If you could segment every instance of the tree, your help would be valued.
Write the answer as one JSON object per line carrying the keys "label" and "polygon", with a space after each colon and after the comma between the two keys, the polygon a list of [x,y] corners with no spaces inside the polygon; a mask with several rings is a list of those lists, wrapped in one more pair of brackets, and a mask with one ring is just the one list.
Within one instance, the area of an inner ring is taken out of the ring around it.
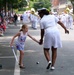
{"label": "tree", "polygon": [[7,10],[11,10],[13,13],[13,9],[20,8],[27,6],[27,1],[25,0],[0,0],[0,10],[4,9],[5,11],[5,15]]}
{"label": "tree", "polygon": [[50,9],[51,5],[50,0],[30,0],[30,5],[37,10],[37,9],[45,7],[45,8]]}
{"label": "tree", "polygon": [[73,15],[74,13],[74,0],[70,0],[72,4],[73,8]]}
{"label": "tree", "polygon": [[7,5],[8,8],[12,7],[13,8],[21,8],[19,7],[27,6],[27,4],[26,0],[0,0],[0,8],[5,7]]}

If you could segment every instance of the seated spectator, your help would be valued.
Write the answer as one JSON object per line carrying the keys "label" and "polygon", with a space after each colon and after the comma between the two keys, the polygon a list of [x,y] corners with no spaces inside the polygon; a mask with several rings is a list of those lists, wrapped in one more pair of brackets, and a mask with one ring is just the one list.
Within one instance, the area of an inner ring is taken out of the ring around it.
{"label": "seated spectator", "polygon": [[0,35],[3,36],[5,31],[6,31],[6,23],[5,19],[2,19],[2,20],[0,24]]}

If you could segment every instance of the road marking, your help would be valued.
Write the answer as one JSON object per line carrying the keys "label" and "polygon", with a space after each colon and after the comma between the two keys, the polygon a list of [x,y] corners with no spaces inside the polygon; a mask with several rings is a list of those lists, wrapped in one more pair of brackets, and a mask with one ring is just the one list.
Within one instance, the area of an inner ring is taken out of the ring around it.
{"label": "road marking", "polygon": [[[18,64],[16,60],[15,62],[15,66],[14,71],[14,75],[20,75],[20,69]],[[14,56],[0,56],[0,60],[1,58],[3,59],[6,58],[4,59],[9,58],[14,58]],[[16,54],[17,52],[17,57],[19,60],[19,51],[17,50]],[[7,70],[2,69],[3,70],[0,70],[1,71],[5,71]],[[7,71],[11,71],[12,70],[8,70]]]}
{"label": "road marking", "polygon": [[[20,69],[18,64],[16,60],[15,64],[14,75],[20,75]],[[19,51],[17,49],[17,57],[19,60]],[[18,68],[18,72],[17,70]]]}
{"label": "road marking", "polygon": [[14,58],[14,56],[0,56],[0,59],[3,59],[6,58],[4,59],[9,58]]}

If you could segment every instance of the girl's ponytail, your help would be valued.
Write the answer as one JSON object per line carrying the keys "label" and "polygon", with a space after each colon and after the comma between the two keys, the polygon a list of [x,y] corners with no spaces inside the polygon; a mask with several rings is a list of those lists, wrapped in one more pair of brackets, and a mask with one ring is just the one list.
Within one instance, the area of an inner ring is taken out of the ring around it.
{"label": "girl's ponytail", "polygon": [[19,31],[23,31],[21,28]]}

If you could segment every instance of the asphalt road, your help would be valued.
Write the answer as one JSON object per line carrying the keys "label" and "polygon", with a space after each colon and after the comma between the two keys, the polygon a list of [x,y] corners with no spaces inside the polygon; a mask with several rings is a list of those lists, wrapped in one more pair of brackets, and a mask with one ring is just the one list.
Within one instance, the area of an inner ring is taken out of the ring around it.
{"label": "asphalt road", "polygon": [[[3,37],[0,37],[0,64],[2,65],[2,69],[0,69],[0,75],[74,75],[74,30],[69,30],[70,32],[70,34],[65,34],[63,29],[59,26],[58,27],[60,31],[61,35],[62,42],[63,46],[61,49],[58,49],[57,59],[55,65],[55,70],[53,71],[49,70],[51,69],[47,70],[46,71],[47,62],[44,56],[43,51],[42,45],[40,45],[35,42],[28,37],[27,38],[25,46],[25,51],[24,49],[25,54],[24,55],[24,59],[23,61],[26,68],[24,69],[20,69],[18,64],[15,60],[14,56],[11,49],[9,45],[10,43],[10,41],[13,35],[17,33],[19,31],[21,24],[18,24],[18,26],[10,25],[8,25],[8,27]],[[40,39],[40,35],[39,37],[40,33],[39,26],[38,26],[37,30],[32,29],[30,23],[29,25],[29,33],[38,40]],[[17,58],[19,57],[19,53],[15,48],[16,55],[17,53]],[[36,62],[39,62],[39,64],[36,64]],[[51,53],[51,50],[50,51]]]}

